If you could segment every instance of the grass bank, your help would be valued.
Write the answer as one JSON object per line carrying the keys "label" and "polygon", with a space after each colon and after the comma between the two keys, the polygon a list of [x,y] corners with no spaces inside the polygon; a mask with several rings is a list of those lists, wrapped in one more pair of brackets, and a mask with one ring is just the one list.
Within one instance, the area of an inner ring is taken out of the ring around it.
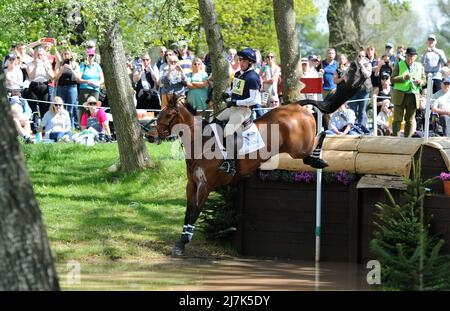
{"label": "grass bank", "polygon": [[[117,144],[98,144],[92,147],[72,144],[52,144],[24,145],[23,148],[34,189],[43,217],[50,241],[58,263],[62,264],[70,260],[78,260],[84,262],[101,262],[110,261],[143,262],[165,258],[170,255],[173,244],[181,233],[186,202],[185,193],[186,176],[184,160],[180,156],[179,142],[156,145],[147,144],[151,157],[156,163],[156,168],[129,174],[109,173],[106,168],[118,161]],[[197,233],[193,241],[186,250],[186,256],[211,258],[229,253],[229,249],[205,241],[201,234]]]}

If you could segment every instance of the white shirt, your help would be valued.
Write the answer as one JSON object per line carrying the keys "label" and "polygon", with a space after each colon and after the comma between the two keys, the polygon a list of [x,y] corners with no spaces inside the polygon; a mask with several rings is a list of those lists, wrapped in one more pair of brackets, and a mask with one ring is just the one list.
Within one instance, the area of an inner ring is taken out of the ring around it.
{"label": "white shirt", "polygon": [[433,95],[433,99],[435,100],[433,104],[433,108],[436,108],[441,109],[446,111],[450,111],[450,91],[447,91],[447,93],[444,93],[441,89]]}

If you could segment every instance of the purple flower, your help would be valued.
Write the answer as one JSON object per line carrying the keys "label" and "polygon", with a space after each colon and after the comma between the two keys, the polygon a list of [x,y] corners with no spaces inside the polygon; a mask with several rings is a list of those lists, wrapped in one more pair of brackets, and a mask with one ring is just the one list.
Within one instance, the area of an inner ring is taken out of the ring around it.
{"label": "purple flower", "polygon": [[269,172],[261,171],[259,171],[259,178],[262,180],[266,180],[269,176]]}
{"label": "purple flower", "polygon": [[448,180],[450,180],[450,173],[447,173],[443,172],[439,175],[439,179],[443,181]]}
{"label": "purple flower", "polygon": [[295,182],[302,182],[311,183],[314,179],[314,175],[312,172],[298,171],[300,172],[296,172],[293,174],[293,178]]}
{"label": "purple flower", "polygon": [[336,173],[335,172],[335,176],[336,180],[344,184],[344,185],[348,185],[349,184],[351,180],[347,171],[343,170]]}

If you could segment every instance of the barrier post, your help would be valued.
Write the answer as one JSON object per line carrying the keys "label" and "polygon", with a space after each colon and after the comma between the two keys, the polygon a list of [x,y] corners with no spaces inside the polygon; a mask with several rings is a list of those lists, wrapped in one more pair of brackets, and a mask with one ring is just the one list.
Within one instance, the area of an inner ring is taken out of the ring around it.
{"label": "barrier post", "polygon": [[[315,262],[319,264],[320,258],[320,249],[321,227],[321,207],[322,185],[322,169],[317,169],[316,192],[316,219],[315,238]],[[322,115],[321,111],[317,108],[317,135],[322,131]],[[318,99],[319,101],[323,100],[323,95],[318,93]],[[316,277],[320,276],[319,275],[318,271],[316,271]],[[322,158],[322,151],[320,154],[320,158]],[[318,278],[315,283],[318,284]]]}
{"label": "barrier post", "polygon": [[373,95],[372,97],[373,115],[373,136],[377,136],[377,96]]}
{"label": "barrier post", "polygon": [[433,92],[433,74],[429,73],[427,77],[427,93],[426,102],[425,121],[425,131],[424,135],[425,139],[424,138],[425,142],[427,142],[429,137],[429,123],[431,111],[431,100]]}

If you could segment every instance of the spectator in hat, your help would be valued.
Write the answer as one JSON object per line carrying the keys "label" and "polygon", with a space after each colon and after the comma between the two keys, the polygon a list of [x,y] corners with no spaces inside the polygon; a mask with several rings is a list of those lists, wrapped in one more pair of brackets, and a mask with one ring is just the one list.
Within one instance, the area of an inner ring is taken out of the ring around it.
{"label": "spectator in hat", "polygon": [[374,90],[374,94],[377,98],[377,104],[381,103],[382,102],[387,99],[390,103],[391,102],[389,98],[386,97],[392,97],[392,89],[391,85],[390,76],[387,72],[382,72],[380,76],[380,87]]}
{"label": "spectator in hat", "polygon": [[317,55],[309,55],[308,58],[308,65],[307,67],[308,69],[306,73],[303,73],[307,76],[305,77],[310,77],[310,78],[319,76],[319,72],[317,71],[316,67],[320,65],[320,61]]}
{"label": "spectator in hat", "polygon": [[[79,82],[78,102],[82,103],[86,102],[89,97],[93,96],[97,101],[99,98],[101,85],[104,83],[104,77],[103,72],[101,67],[95,60],[96,53],[95,48],[91,47],[86,50],[87,61],[82,63],[80,66],[80,70],[81,76]],[[79,117],[83,114],[85,108],[80,106]]]}
{"label": "spectator in hat", "polygon": [[417,52],[415,48],[409,47],[406,52],[406,59],[399,62],[395,65],[391,78],[391,79],[394,84],[394,88],[392,96],[392,101],[394,104],[394,112],[393,133],[394,136],[398,136],[399,134],[402,121],[405,120],[405,128],[404,137],[411,137],[415,131],[416,127],[415,115],[420,103],[420,91],[422,86],[425,85],[426,81],[424,69],[421,63],[416,62],[417,56]]}
{"label": "spectator in hat", "polygon": [[8,63],[7,67],[5,70],[5,87],[8,89],[20,89],[23,87],[23,83],[24,79],[22,70],[20,68],[20,64],[21,62],[19,57],[14,53],[10,53],[7,55]]}
{"label": "spectator in hat", "polygon": [[421,56],[421,62],[424,66],[426,77],[430,74],[432,74],[433,84],[433,94],[437,92],[441,88],[442,76],[440,71],[442,67],[447,63],[447,60],[444,51],[436,47],[437,41],[435,35],[432,34],[428,36],[427,43],[427,47]]}
{"label": "spectator in hat", "polygon": [[183,70],[184,74],[186,75],[192,71],[192,62],[194,58],[194,56],[188,49],[188,45],[186,41],[185,40],[181,40],[176,43],[177,48],[176,53],[178,57],[180,66]]}
{"label": "spectator in hat", "polygon": [[434,103],[432,109],[432,111],[439,114],[439,122],[442,126],[444,136],[450,137],[450,91],[449,93],[450,85],[450,77],[448,77],[443,80],[441,89],[433,95]]}
{"label": "spectator in hat", "polygon": [[396,61],[396,56],[394,54],[394,45],[391,43],[386,43],[385,48],[385,52],[384,54],[388,56],[390,61],[393,65]]}
{"label": "spectator in hat", "polygon": [[81,118],[81,129],[84,130],[90,128],[95,129],[99,134],[106,135],[107,140],[111,140],[111,133],[109,125],[109,121],[107,116],[105,112],[101,107],[101,102],[97,100],[94,96],[90,96],[87,100],[83,105],[86,111],[83,114]]}

